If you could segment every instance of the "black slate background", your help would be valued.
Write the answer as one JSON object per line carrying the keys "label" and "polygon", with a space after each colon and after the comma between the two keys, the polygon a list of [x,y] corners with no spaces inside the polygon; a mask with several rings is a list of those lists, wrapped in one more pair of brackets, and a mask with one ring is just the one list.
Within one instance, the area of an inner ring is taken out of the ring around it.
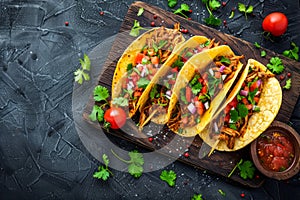
{"label": "black slate background", "polygon": [[[128,8],[133,1],[108,0],[104,1],[90,0],[79,0],[21,1],[1,0],[0,5],[0,199],[134,199],[189,199],[196,193],[201,193],[205,199],[242,199],[239,194],[245,192],[245,199],[300,199],[299,187],[300,183],[299,174],[289,181],[276,181],[268,179],[262,187],[257,189],[246,188],[213,175],[178,162],[173,163],[165,168],[174,170],[177,174],[177,182],[174,188],[169,187],[158,178],[162,170],[143,174],[140,179],[134,179],[129,174],[113,170],[114,176],[105,182],[100,181],[92,178],[92,174],[101,163],[91,156],[83,145],[76,132],[72,115],[73,72],[79,67],[78,59],[91,51],[104,40],[117,33]],[[227,26],[222,25],[216,29],[236,36],[251,42],[259,42],[262,46],[279,53],[290,48],[291,40],[300,46],[300,1],[256,0],[247,1],[241,0],[242,3],[254,5],[254,16],[249,16],[247,22],[243,15],[236,11],[235,19],[228,19],[231,9],[237,5],[237,1],[227,1],[227,5],[216,12],[217,17],[227,20]],[[289,20],[288,32],[271,42],[262,37],[261,21],[269,12],[280,11],[285,13]],[[179,0],[179,4],[185,2],[191,6],[193,10],[190,18],[201,23],[208,14],[200,0],[188,1]],[[300,100],[298,102],[291,120],[291,124],[300,134]],[[146,2],[170,11],[166,0],[162,1],[148,0]],[[111,140],[123,148],[135,148],[135,146],[111,136]],[[225,197],[221,196],[217,189],[221,189],[226,193]],[[99,15],[99,11],[104,11],[104,16]],[[65,21],[69,21],[69,26],[65,26]]]}

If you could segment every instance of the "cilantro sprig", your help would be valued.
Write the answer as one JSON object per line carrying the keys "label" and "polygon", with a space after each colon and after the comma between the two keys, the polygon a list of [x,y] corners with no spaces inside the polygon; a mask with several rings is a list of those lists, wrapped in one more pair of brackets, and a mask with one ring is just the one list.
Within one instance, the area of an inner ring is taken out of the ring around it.
{"label": "cilantro sprig", "polygon": [[116,157],[121,161],[127,164],[128,164],[128,171],[134,178],[138,178],[142,175],[143,171],[143,167],[144,161],[143,155],[136,150],[130,151],[128,154],[130,158],[130,160],[126,160],[122,158],[118,155],[112,150],[111,149],[112,154]]}
{"label": "cilantro sprig", "polygon": [[285,50],[283,53],[283,55],[289,58],[293,59],[297,61],[299,60],[299,54],[298,56],[299,48],[294,42],[291,42],[291,47],[293,48],[289,50]]}
{"label": "cilantro sprig", "polygon": [[228,176],[228,177],[232,177],[231,176],[237,168],[241,171],[240,172],[239,175],[244,179],[250,178],[251,179],[253,178],[255,170],[255,168],[252,162],[248,160],[244,161],[242,158],[235,166],[232,170]]}
{"label": "cilantro sprig", "polygon": [[84,80],[86,81],[90,80],[90,77],[88,73],[90,70],[90,65],[91,65],[89,57],[85,54],[84,53],[84,57],[83,59],[79,59],[81,66],[81,67],[74,72],[75,77],[75,81],[79,83],[80,84],[82,84]]}
{"label": "cilantro sprig", "polygon": [[267,65],[268,69],[272,72],[276,74],[279,74],[283,72],[284,68],[282,61],[279,57],[272,57]]}
{"label": "cilantro sprig", "polygon": [[147,30],[147,29],[140,26],[140,22],[136,20],[135,20],[132,28],[131,29],[130,33],[128,34],[130,35],[134,37],[135,37],[139,36],[140,32],[140,30]]}
{"label": "cilantro sprig", "polygon": [[246,4],[238,3],[238,10],[243,13],[245,14],[246,21],[247,19],[247,14],[249,14],[253,12],[253,6],[251,5],[247,7],[244,5]]}
{"label": "cilantro sprig", "polygon": [[190,199],[193,200],[203,200],[202,195],[203,194],[194,194],[192,198]]}
{"label": "cilantro sprig", "polygon": [[248,114],[248,110],[246,106],[244,105],[246,104],[242,104],[240,103],[238,104],[236,109],[230,110],[230,118],[233,123],[234,123],[240,120],[241,119],[245,118]]}
{"label": "cilantro sprig", "polygon": [[105,181],[111,176],[109,175],[113,175],[113,174],[108,168],[109,160],[107,155],[105,154],[103,154],[102,159],[104,163],[104,167],[103,165],[98,167],[98,171],[96,171],[93,175],[94,178],[101,179],[104,181]]}
{"label": "cilantro sprig", "polygon": [[177,177],[176,173],[172,170],[166,171],[168,170],[164,170],[161,172],[160,179],[168,183],[168,185],[172,187],[175,186],[176,179]]}
{"label": "cilantro sprig", "polygon": [[177,3],[177,0],[168,0],[168,6],[171,8],[175,7]]}
{"label": "cilantro sprig", "polygon": [[188,17],[185,13],[185,12],[189,12],[190,8],[187,4],[184,3],[179,6],[181,7],[177,9],[172,13],[180,15],[186,18],[188,18]]}
{"label": "cilantro sprig", "polygon": [[141,6],[138,11],[137,16],[141,16],[143,14],[144,10],[143,6],[142,8]]}
{"label": "cilantro sprig", "polygon": [[209,17],[204,19],[206,24],[209,25],[215,26],[219,26],[221,24],[221,20],[214,16],[212,12],[213,11],[217,10],[221,5],[219,1],[217,0],[202,0],[202,3],[206,5],[206,8],[209,13]]}
{"label": "cilantro sprig", "polygon": [[292,82],[291,83],[291,78],[289,78],[286,82],[285,86],[283,86],[283,88],[289,90],[291,88]]}

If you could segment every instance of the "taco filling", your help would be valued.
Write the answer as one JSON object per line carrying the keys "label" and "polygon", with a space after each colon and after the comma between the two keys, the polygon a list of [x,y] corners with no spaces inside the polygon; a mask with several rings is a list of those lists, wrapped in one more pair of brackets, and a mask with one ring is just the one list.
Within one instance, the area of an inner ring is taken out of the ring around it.
{"label": "taco filling", "polygon": [[[245,135],[250,117],[256,112],[260,112],[260,108],[258,104],[261,98],[261,94],[263,89],[265,80],[271,77],[274,77],[274,75],[265,71],[258,67],[254,66],[253,67],[249,67],[249,71],[247,76],[239,92],[231,102],[225,107],[224,112],[225,117],[221,120],[214,120],[213,125],[215,130],[210,132],[210,139],[214,138],[217,140],[224,141],[229,149],[233,149],[235,145],[235,139],[241,137]],[[219,131],[217,127],[223,127]],[[223,124],[217,124],[218,122]]]}
{"label": "taco filling", "polygon": [[136,53],[135,58],[133,62],[127,64],[127,68],[126,72],[121,81],[122,90],[117,97],[125,98],[128,99],[128,104],[129,116],[132,116],[135,112],[137,108],[137,103],[145,89],[162,65],[168,58],[177,43],[181,42],[181,37],[177,31],[168,32],[162,31],[165,29],[159,29],[156,34],[151,37],[146,39],[146,43],[140,51]]}
{"label": "taco filling", "polygon": [[[187,47],[182,50],[176,60],[172,63],[171,68],[159,81],[159,83],[154,84],[150,91],[148,99],[144,107],[141,112],[139,123],[141,128],[152,118],[158,117],[164,114],[163,119],[168,109],[169,103],[172,93],[172,91],[176,82],[177,76],[180,71],[184,65],[192,56],[205,50],[210,49],[219,45],[219,43],[215,43],[213,38],[212,40],[208,40],[200,44],[193,48]],[[166,121],[162,120],[163,121],[156,120],[155,123],[163,123]]]}
{"label": "taco filling", "polygon": [[181,134],[185,134],[182,132],[188,127],[193,127],[200,123],[204,114],[210,107],[212,101],[218,94],[225,84],[234,77],[237,69],[239,61],[243,56],[234,56],[228,57],[220,56],[215,58],[213,64],[214,66],[207,71],[201,74],[197,71],[194,72],[194,76],[186,87],[181,88],[179,97],[174,109],[173,110],[168,125],[170,129]]}

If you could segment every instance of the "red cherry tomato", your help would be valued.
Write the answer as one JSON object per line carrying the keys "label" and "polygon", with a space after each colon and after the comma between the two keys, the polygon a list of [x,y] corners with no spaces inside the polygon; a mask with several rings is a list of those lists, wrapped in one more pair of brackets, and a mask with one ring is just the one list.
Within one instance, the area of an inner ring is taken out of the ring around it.
{"label": "red cherry tomato", "polygon": [[269,32],[274,36],[280,36],[286,32],[288,24],[288,20],[285,14],[278,12],[274,12],[266,16],[262,23],[263,30]]}
{"label": "red cherry tomato", "polygon": [[121,108],[112,107],[105,111],[104,117],[105,121],[109,122],[111,125],[110,127],[113,129],[118,129],[122,127],[126,122],[126,115],[125,111]]}

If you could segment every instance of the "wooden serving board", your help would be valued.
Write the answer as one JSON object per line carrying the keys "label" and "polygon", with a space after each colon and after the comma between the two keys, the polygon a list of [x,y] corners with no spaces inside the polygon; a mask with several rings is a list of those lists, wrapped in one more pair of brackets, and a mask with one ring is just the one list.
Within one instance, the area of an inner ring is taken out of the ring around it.
{"label": "wooden serving board", "polygon": [[[296,71],[300,71],[300,63],[294,61],[283,56],[266,49],[261,48],[268,53],[265,59],[260,56],[260,51],[253,44],[230,35],[222,33],[214,29],[193,21],[187,20],[179,16],[156,7],[142,2],[135,2],[130,7],[120,29],[120,33],[130,30],[133,25],[134,20],[138,20],[143,27],[149,27],[155,13],[158,17],[155,21],[157,26],[163,26],[172,28],[175,23],[179,22],[181,26],[189,30],[189,35],[202,35],[210,38],[214,38],[222,44],[228,44],[237,55],[246,55],[243,64],[246,64],[248,58],[253,58],[261,62],[266,65],[271,57],[276,56],[280,57],[286,67],[285,73],[292,72],[292,88],[289,90],[283,90],[283,99],[281,108],[275,120],[288,123],[300,93],[300,74]],[[241,150],[233,152],[216,152],[209,157],[199,158],[199,150],[203,144],[201,138],[196,136],[188,149],[190,157],[186,158],[182,155],[178,160],[198,168],[206,170],[212,173],[227,177],[236,164],[241,158],[250,160],[249,147],[246,147]],[[166,144],[174,138],[175,134],[165,127],[159,126],[150,127],[153,132],[157,131],[153,141],[149,142],[145,134],[144,138],[131,136],[131,135],[124,133],[127,130],[134,135],[141,134],[134,125],[127,123],[123,129],[124,131],[118,130],[108,133],[129,141],[146,148],[150,150],[155,150],[160,148]],[[116,37],[106,62],[102,73],[99,78],[99,84],[110,89],[115,67],[119,58],[130,43],[137,38],[131,37],[127,37],[125,41],[123,37]],[[259,178],[243,180],[236,171],[229,179],[250,187],[258,187],[262,185],[264,178],[261,174]],[[94,101],[91,97],[84,111],[83,118],[91,123],[88,116],[91,112],[94,105]],[[175,149],[168,147],[171,153],[166,156],[178,156]],[[136,16],[140,7],[144,8],[143,16]]]}

